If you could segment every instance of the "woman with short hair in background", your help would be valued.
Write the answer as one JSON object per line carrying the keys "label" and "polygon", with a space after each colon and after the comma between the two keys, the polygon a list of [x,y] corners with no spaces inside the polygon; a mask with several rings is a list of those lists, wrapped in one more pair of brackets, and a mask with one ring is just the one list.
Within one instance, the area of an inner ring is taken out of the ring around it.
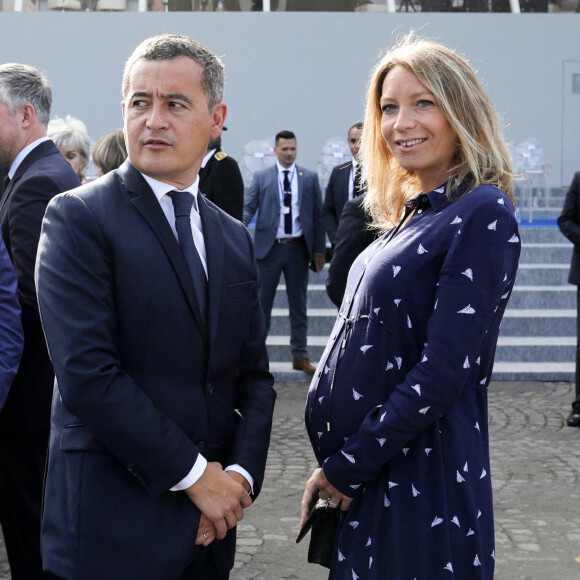
{"label": "woman with short hair in background", "polygon": [[78,119],[67,115],[64,119],[59,117],[55,118],[48,123],[47,131],[47,135],[55,144],[61,153],[68,161],[83,183],[86,178],[87,172],[89,165],[91,144],[89,135],[86,127],[84,123]]}

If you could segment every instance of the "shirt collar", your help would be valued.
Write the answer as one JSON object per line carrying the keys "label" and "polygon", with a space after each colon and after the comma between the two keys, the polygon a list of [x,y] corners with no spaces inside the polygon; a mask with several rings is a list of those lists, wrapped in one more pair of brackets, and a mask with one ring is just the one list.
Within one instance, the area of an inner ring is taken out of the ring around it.
{"label": "shirt collar", "polygon": [[296,164],[294,163],[289,167],[287,168],[283,166],[277,161],[277,167],[278,173],[282,173],[284,171],[289,171],[289,175],[292,175],[296,168]]}
{"label": "shirt collar", "polygon": [[447,183],[445,183],[426,194],[431,206],[438,212],[442,210],[445,207],[450,204],[450,202],[446,194],[447,187]]}
{"label": "shirt collar", "polygon": [[36,140],[29,144],[20,151],[12,163],[9,170],[8,176],[12,180],[18,168],[27,155],[35,148],[43,142],[50,140],[49,137],[45,136]]}
{"label": "shirt collar", "polygon": [[[170,192],[176,190],[176,188],[164,182],[162,182],[144,174],[141,174],[146,181],[148,183],[159,202],[160,202],[163,197]],[[194,183],[180,191],[188,191],[193,195],[194,199],[193,206],[198,213],[199,211],[197,198],[199,178],[197,177]]]}
{"label": "shirt collar", "polygon": [[205,155],[203,159],[201,164],[201,168],[205,168],[205,167],[210,159],[215,153],[217,150],[218,149],[214,148]]}

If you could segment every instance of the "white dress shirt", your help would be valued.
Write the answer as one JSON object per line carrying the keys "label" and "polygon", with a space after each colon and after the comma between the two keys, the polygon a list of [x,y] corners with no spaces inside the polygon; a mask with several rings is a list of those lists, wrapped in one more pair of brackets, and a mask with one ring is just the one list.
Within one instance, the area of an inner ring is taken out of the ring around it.
{"label": "white dress shirt", "polygon": [[357,160],[353,158],[352,160],[352,164],[349,181],[348,199],[351,200],[354,196],[354,181],[357,168],[359,164]]}
{"label": "white dress shirt", "polygon": [[[289,168],[284,167],[277,161],[278,179],[280,202],[280,220],[276,236],[277,239],[281,238],[298,237],[302,236],[303,232],[299,215],[299,199],[298,180],[296,164],[292,164]],[[291,198],[292,222],[292,234],[285,233],[285,224],[283,208],[284,208],[284,171],[289,171],[288,176],[290,183],[292,193]]]}

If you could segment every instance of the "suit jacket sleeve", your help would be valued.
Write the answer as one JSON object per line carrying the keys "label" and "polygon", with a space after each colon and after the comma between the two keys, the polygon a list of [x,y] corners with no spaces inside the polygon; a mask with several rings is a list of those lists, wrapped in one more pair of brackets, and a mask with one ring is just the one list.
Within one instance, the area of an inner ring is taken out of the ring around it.
{"label": "suit jacket sleeve", "polygon": [[243,224],[247,226],[251,221],[257,211],[259,204],[260,189],[259,178],[258,174],[254,174],[251,184],[245,196],[243,215]]}
{"label": "suit jacket sleeve", "polygon": [[562,212],[557,221],[559,228],[566,238],[567,238],[576,246],[580,247],[580,172],[576,172],[573,179],[566,196]]}
{"label": "suit jacket sleeve", "polygon": [[36,275],[41,317],[57,379],[60,396],[67,410],[78,418],[112,454],[116,456],[152,495],[164,493],[186,476],[197,459],[199,450],[178,425],[158,409],[133,377],[125,371],[117,343],[116,300],[110,254],[96,218],[84,202],[72,192],[57,196],[48,206],[40,240]]}
{"label": "suit jacket sleeve", "polygon": [[43,217],[48,203],[53,197],[62,191],[56,183],[44,175],[36,173],[30,176],[23,175],[17,184],[10,200],[10,209],[7,226],[10,251],[19,287],[19,296],[23,310],[33,313],[37,317],[38,309],[34,277],[35,262]]}
{"label": "suit jacket sleeve", "polygon": [[12,382],[17,372],[23,348],[24,340],[20,316],[21,312],[17,294],[17,280],[11,262],[1,237],[0,238],[0,410],[5,401]]}
{"label": "suit jacket sleeve", "polygon": [[244,185],[242,175],[237,162],[229,156],[220,161],[216,160],[213,163],[217,165],[214,169],[215,175],[213,186],[213,196],[215,204],[231,216],[241,221],[243,217],[244,193]]}
{"label": "suit jacket sleeve", "polygon": [[322,197],[318,177],[315,173],[313,178],[314,212],[314,244],[313,253],[316,254],[325,255],[326,251],[326,234],[322,214]]}
{"label": "suit jacket sleeve", "polygon": [[333,169],[327,185],[324,202],[322,208],[322,213],[325,229],[331,243],[335,243],[337,235],[338,221],[336,213],[335,196],[335,184],[337,173],[337,167],[333,168]]}
{"label": "suit jacket sleeve", "polygon": [[367,222],[364,210],[361,206],[362,199],[356,198],[346,203],[342,212],[336,236],[336,244],[330,264],[328,277],[326,283],[326,288],[328,296],[337,307],[341,305],[345,291],[348,273],[352,264],[356,258],[372,241],[373,235],[367,229]]}

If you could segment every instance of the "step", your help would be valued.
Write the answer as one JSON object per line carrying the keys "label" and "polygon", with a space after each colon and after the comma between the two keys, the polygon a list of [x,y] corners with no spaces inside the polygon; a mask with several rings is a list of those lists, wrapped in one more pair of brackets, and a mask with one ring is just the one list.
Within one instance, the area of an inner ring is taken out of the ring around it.
{"label": "step", "polygon": [[[537,336],[533,337],[511,336],[499,336],[495,359],[507,362],[524,362],[532,363],[541,360],[566,363],[575,360],[576,348],[576,336]],[[268,353],[270,361],[291,361],[290,337],[285,335],[268,336],[267,343]],[[328,336],[308,336],[308,349],[309,357],[313,360],[319,360],[327,344]]]}
{"label": "step", "polygon": [[524,223],[519,224],[520,226],[519,231],[522,244],[531,243],[562,243],[566,241],[566,239],[560,231],[555,222],[554,222],[547,227],[535,227],[532,225],[527,225]]}
{"label": "step", "polygon": [[[540,309],[570,309],[576,307],[577,297],[577,285],[567,284],[563,285],[515,285],[509,303],[510,308],[515,309]],[[307,303],[309,308],[335,308],[326,292],[326,285],[309,285]],[[279,285],[274,299],[274,308],[287,309],[288,303],[285,285]]]}
{"label": "step", "polygon": [[515,286],[509,300],[509,309],[572,309],[576,308],[577,300],[577,286],[569,284],[564,286],[552,285]]}
{"label": "step", "polygon": [[504,315],[501,326],[500,336],[576,336],[576,309],[513,309],[508,307]]}
{"label": "step", "polygon": [[556,264],[564,264],[569,267],[573,249],[573,245],[570,242],[562,243],[551,242],[553,243],[523,243],[521,248],[520,265],[525,264],[549,263]]}
{"label": "step", "polygon": [[570,263],[536,263],[532,264],[526,263],[520,263],[518,269],[516,276],[516,285],[535,285],[539,284],[554,285],[564,286],[567,282],[570,267]]}
{"label": "step", "polygon": [[575,378],[575,362],[520,362],[505,362],[495,361],[492,380],[503,381],[559,381],[572,382]]}
{"label": "step", "polygon": [[[501,328],[501,335],[508,336],[576,336],[576,309],[516,309],[508,308],[504,315]],[[307,312],[308,320],[308,336],[329,336],[337,318],[337,308],[308,308]],[[290,335],[289,313],[287,308],[272,308],[270,336]]]}
{"label": "step", "polygon": [[[329,298],[326,292],[326,284],[309,284],[307,296],[307,306],[310,308],[335,308],[333,303]],[[279,284],[277,290],[274,301],[274,308],[288,308],[288,301],[286,291],[286,286],[283,284]],[[335,309],[336,312],[339,309]]]}

